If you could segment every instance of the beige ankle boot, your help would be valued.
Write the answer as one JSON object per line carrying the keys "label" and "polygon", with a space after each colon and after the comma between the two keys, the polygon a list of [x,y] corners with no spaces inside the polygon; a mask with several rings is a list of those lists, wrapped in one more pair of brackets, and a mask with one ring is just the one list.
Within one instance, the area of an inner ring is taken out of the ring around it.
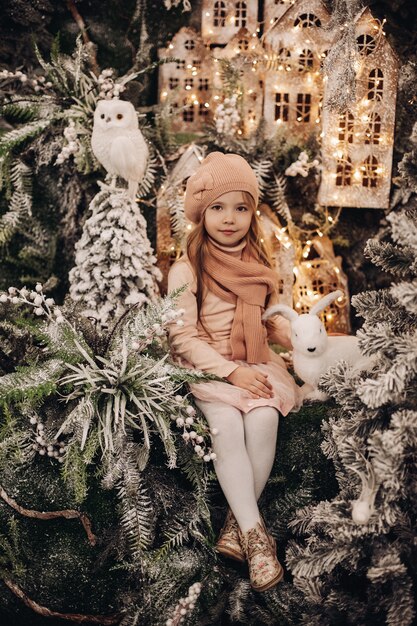
{"label": "beige ankle boot", "polygon": [[250,579],[252,588],[257,591],[264,591],[274,586],[283,579],[283,569],[276,556],[274,539],[267,533],[263,522],[258,522],[255,527],[244,533],[240,533],[240,538],[242,546],[248,562]]}
{"label": "beige ankle boot", "polygon": [[215,547],[216,551],[228,557],[240,562],[245,562],[245,556],[240,541],[238,524],[231,510],[229,508],[224,525],[222,529]]}

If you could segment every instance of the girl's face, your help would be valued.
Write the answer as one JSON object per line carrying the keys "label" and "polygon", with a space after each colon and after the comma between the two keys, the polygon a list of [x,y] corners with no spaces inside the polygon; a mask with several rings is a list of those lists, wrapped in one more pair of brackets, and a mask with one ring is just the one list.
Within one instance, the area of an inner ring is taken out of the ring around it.
{"label": "girl's face", "polygon": [[211,204],[206,209],[204,215],[204,226],[209,236],[218,243],[222,245],[231,247],[236,245],[245,237],[249,230],[252,218],[252,209],[245,199],[244,194],[240,191],[231,191],[220,196]]}

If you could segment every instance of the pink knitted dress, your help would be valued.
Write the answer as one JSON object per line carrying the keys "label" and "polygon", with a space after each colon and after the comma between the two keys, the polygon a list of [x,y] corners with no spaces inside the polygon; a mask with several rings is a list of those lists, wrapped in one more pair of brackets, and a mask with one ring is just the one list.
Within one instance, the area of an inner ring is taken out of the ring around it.
{"label": "pink knitted dress", "polygon": [[[211,402],[215,401],[230,404],[245,413],[258,406],[273,406],[285,415],[297,404],[298,388],[293,378],[287,371],[284,361],[270,349],[270,361],[259,364],[248,364],[242,361],[231,360],[230,336],[234,315],[235,305],[224,301],[209,291],[205,295],[201,313],[210,335],[208,335],[197,319],[196,289],[196,278],[187,257],[183,257],[171,267],[168,278],[168,291],[173,290],[187,284],[187,289],[179,296],[178,307],[186,311],[182,319],[184,325],[171,325],[170,330],[170,343],[175,360],[184,367],[195,368],[225,378],[239,366],[251,367],[267,375],[273,389],[274,397],[254,399],[249,392],[228,382],[214,381],[189,385],[195,398]],[[283,317],[276,317],[267,322],[265,330],[270,341],[290,348],[289,323]],[[240,258],[245,241],[232,248],[228,248],[215,244],[222,250]]]}

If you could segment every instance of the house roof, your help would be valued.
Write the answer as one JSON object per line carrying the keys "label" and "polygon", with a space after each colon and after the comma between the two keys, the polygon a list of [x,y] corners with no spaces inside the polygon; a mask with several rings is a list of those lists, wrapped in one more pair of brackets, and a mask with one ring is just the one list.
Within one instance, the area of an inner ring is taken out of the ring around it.
{"label": "house roof", "polygon": [[[267,31],[268,33],[274,29],[277,24],[282,20],[284,16],[300,2],[304,0],[295,0],[295,2],[294,3],[290,3],[288,6],[277,20],[275,20],[273,24],[268,29],[264,34],[265,35]],[[327,8],[324,3],[320,0],[316,0],[329,15],[330,17],[330,14]]]}

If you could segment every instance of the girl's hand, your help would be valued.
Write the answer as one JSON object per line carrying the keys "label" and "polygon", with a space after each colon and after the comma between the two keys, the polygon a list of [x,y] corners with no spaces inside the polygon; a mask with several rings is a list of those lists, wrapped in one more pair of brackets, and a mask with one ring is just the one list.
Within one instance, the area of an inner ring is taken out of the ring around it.
{"label": "girl's hand", "polygon": [[227,378],[228,381],[234,385],[240,387],[249,391],[253,398],[272,398],[274,395],[272,389],[272,385],[267,381],[267,376],[248,367],[240,366],[232,372]]}

